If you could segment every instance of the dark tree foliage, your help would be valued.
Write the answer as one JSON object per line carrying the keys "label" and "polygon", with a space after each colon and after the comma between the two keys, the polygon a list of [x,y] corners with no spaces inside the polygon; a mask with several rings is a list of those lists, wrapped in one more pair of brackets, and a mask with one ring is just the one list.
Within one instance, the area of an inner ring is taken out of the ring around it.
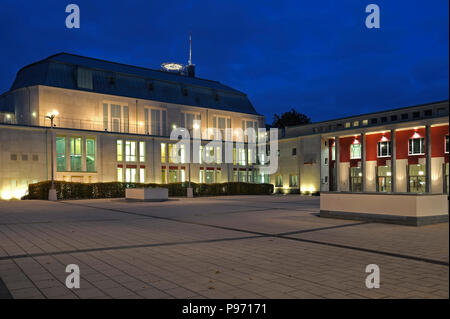
{"label": "dark tree foliage", "polygon": [[279,128],[284,128],[287,126],[292,126],[306,124],[312,123],[309,117],[304,114],[300,113],[293,109],[291,109],[291,111],[286,112],[281,115],[275,114],[273,118],[272,126]]}

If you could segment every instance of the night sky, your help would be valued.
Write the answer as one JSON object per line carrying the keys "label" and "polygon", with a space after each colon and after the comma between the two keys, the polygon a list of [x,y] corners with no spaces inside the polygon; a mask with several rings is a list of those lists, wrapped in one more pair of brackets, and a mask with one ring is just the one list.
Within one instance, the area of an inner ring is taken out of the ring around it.
{"label": "night sky", "polygon": [[[257,111],[266,116],[266,122],[271,123],[273,114],[295,109],[318,121],[447,99],[449,95],[449,0],[410,1],[374,0],[360,1],[300,1],[252,1],[248,0],[204,1],[103,1],[83,0],[59,1],[2,0],[0,7],[0,70],[0,92],[8,91],[20,67],[59,52],[67,52],[155,69],[159,69],[161,62],[188,62],[188,34],[192,30],[193,44],[193,59],[198,77],[215,80],[247,93]],[[371,3],[379,4],[381,12],[381,29],[367,29],[365,25],[365,6]],[[65,25],[65,6],[71,3],[79,4],[81,14],[81,29],[67,29]]]}

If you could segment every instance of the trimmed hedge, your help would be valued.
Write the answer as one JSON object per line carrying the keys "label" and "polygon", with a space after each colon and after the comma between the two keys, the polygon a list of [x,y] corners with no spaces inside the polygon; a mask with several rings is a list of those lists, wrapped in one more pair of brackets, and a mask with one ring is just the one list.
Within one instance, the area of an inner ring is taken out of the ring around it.
{"label": "trimmed hedge", "polygon": [[[125,196],[125,188],[160,187],[168,188],[170,197],[177,197],[186,196],[188,183],[157,184],[153,183],[148,184],[136,183],[109,182],[107,183],[83,183],[55,181],[55,186],[57,193],[57,198],[62,200],[73,199],[119,198]],[[274,188],[272,184],[258,184],[235,182],[230,183],[204,184],[190,183],[193,190],[194,196],[242,195],[267,195],[272,194]],[[51,187],[51,181],[45,181],[29,185],[29,194],[22,199],[34,199],[47,200],[50,187]]]}

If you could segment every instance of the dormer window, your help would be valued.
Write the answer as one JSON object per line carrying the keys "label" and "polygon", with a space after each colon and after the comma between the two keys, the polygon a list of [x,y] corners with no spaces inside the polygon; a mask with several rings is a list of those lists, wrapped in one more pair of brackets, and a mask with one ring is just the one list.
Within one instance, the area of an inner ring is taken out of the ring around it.
{"label": "dormer window", "polygon": [[109,78],[109,84],[111,85],[115,85],[115,77],[111,76]]}

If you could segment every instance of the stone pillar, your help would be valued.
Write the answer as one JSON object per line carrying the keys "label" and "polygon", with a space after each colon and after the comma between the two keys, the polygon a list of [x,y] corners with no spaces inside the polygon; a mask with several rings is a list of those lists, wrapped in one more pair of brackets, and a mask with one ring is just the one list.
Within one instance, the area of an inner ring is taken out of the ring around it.
{"label": "stone pillar", "polygon": [[335,157],[336,175],[336,191],[339,192],[341,187],[340,186],[340,181],[339,166],[340,160],[339,156],[340,156],[339,137],[335,136],[335,141],[334,139],[335,147]]}
{"label": "stone pillar", "polygon": [[426,136],[425,140],[426,148],[426,192],[429,193],[431,192],[431,132],[430,125],[426,125]]}
{"label": "stone pillar", "polygon": [[360,135],[361,143],[361,162],[362,182],[362,192],[365,192],[366,190],[366,144],[366,138],[365,133],[361,133]]}
{"label": "stone pillar", "polygon": [[391,191],[393,192],[397,192],[396,173],[396,134],[395,129],[390,130],[391,150]]}

